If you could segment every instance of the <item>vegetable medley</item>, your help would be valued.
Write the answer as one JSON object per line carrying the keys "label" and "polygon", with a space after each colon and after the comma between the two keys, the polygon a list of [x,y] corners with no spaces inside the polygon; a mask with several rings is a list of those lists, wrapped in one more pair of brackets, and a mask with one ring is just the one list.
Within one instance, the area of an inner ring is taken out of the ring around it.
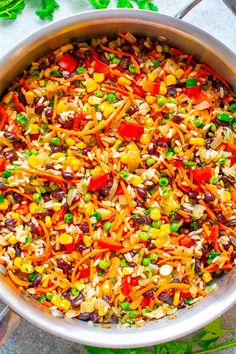
{"label": "vegetable medley", "polygon": [[3,98],[0,107],[0,142],[1,146],[0,177],[0,268],[8,283],[19,288],[49,309],[53,315],[101,323],[135,324],[173,314],[179,309],[192,305],[215,288],[214,279],[229,271],[236,262],[236,182],[236,101],[224,79],[206,65],[197,63],[192,57],[177,49],[149,38],[136,38],[130,33],[119,33],[118,37],[111,40],[104,38],[66,45],[34,63],[13,85]]}

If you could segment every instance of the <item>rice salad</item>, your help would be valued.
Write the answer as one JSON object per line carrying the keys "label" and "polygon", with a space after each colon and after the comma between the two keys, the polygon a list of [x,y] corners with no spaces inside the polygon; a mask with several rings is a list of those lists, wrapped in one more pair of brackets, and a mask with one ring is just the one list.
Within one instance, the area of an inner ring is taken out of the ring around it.
{"label": "rice salad", "polygon": [[226,81],[205,64],[197,63],[192,56],[148,37],[136,37],[130,33],[120,33],[115,39],[101,38],[65,45],[35,62],[15,82],[2,99],[0,106],[0,269],[8,283],[38,301],[55,316],[73,318],[96,323],[116,323],[132,325],[174,314],[178,310],[192,305],[215,289],[214,279],[225,274],[235,265],[236,253],[236,100]]}

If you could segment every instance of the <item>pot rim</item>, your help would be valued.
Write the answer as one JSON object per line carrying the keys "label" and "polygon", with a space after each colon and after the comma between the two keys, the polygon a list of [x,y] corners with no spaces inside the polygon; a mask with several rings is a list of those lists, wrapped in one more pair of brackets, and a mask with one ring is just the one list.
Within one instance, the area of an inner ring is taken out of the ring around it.
{"label": "pot rim", "polygon": [[[215,299],[207,308],[207,313],[203,305],[204,300],[201,301],[202,306],[198,307],[200,311],[195,311],[193,315],[182,319],[181,322],[172,322],[172,326],[158,328],[158,327],[150,325],[141,329],[118,329],[104,330],[100,328],[93,328],[88,326],[87,323],[82,326],[77,326],[70,321],[59,319],[53,319],[38,309],[27,303],[19,294],[15,294],[5,282],[0,278],[0,296],[4,302],[8,304],[13,310],[30,322],[44,330],[68,340],[99,347],[122,348],[126,348],[148,346],[176,339],[195,331],[202,327],[219,316],[233,305],[236,300],[236,282],[231,280],[230,286],[216,294]],[[101,11],[86,11],[64,18],[46,26],[31,35],[20,43],[0,60],[0,66],[5,68],[9,71],[13,65],[12,63],[17,62],[17,55],[23,56],[22,51],[24,48],[37,47],[37,42],[44,37],[51,36],[67,27],[81,23],[91,23],[98,20],[114,21],[121,19],[132,21],[141,21],[152,23],[158,22],[168,27],[171,20],[171,26],[182,35],[184,34],[193,38],[198,42],[203,42],[211,50],[221,54],[219,57],[223,57],[226,64],[235,73],[235,67],[236,57],[234,53],[218,40],[192,25],[169,16],[153,13],[146,11],[131,9],[108,9]],[[7,75],[0,72],[0,81]],[[233,269],[233,277],[236,275]]]}

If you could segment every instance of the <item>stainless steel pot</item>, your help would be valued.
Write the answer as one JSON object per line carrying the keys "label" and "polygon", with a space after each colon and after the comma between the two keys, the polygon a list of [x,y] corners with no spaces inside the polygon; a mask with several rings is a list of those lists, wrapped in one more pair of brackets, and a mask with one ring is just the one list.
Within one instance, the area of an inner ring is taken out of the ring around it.
{"label": "stainless steel pot", "polygon": [[[85,39],[89,37],[104,36],[110,36],[121,31],[129,31],[135,34],[149,35],[171,44],[191,54],[198,60],[207,64],[226,79],[236,91],[236,56],[220,42],[199,29],[178,19],[154,13],[136,10],[115,10],[96,11],[81,13],[48,25],[22,42],[2,59],[0,63],[0,95],[8,85],[18,74],[34,60],[61,45],[76,39]],[[175,319],[169,319],[165,318],[155,322],[146,323],[143,327],[126,329],[114,326],[105,329],[98,325],[89,326],[86,322],[56,318],[50,315],[38,305],[34,303],[9,287],[2,276],[0,279],[0,297],[11,309],[33,324],[51,333],[69,340],[100,347],[128,348],[145,346],[170,341],[195,331],[222,314],[236,301],[236,268],[222,279],[217,281],[218,289],[212,294],[192,308],[179,311]]]}

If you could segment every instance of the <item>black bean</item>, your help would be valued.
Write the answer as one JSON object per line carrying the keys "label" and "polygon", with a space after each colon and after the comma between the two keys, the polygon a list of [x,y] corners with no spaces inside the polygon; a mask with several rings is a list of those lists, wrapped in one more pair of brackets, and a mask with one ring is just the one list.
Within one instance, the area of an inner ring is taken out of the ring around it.
{"label": "black bean", "polygon": [[[35,113],[37,114],[41,114],[43,111],[45,107],[44,104],[40,103],[42,104],[36,104],[35,109]],[[46,116],[46,111],[45,114]]]}
{"label": "black bean", "polygon": [[89,61],[92,57],[92,50],[89,49],[84,52],[85,58],[89,59]]}
{"label": "black bean", "polygon": [[213,202],[215,199],[214,195],[210,192],[208,190],[204,195],[204,200],[207,202]]}
{"label": "black bean", "polygon": [[100,316],[98,314],[98,310],[96,310],[92,312],[90,316],[90,320],[94,323],[98,323],[100,318]]}
{"label": "black bean", "polygon": [[3,155],[6,160],[8,160],[12,161],[16,159],[17,159],[17,155],[16,155],[15,151],[11,150],[11,151],[4,152],[4,153]]}
{"label": "black bean", "polygon": [[20,92],[19,90],[18,96],[19,102],[23,104],[25,107],[27,104],[27,103],[24,95],[21,90]]}
{"label": "black bean", "polygon": [[182,282],[186,284],[189,284],[189,280],[186,278],[184,278],[183,280],[182,278]]}
{"label": "black bean", "polygon": [[5,191],[7,188],[3,183],[0,183],[0,191]]}
{"label": "black bean", "polygon": [[52,118],[53,114],[53,108],[51,107],[47,107],[45,111],[45,116],[48,118]]}
{"label": "black bean", "polygon": [[133,215],[133,220],[139,224],[145,224],[145,217],[144,217],[140,215],[137,214]]}
{"label": "black bean", "polygon": [[89,321],[91,314],[92,313],[85,312],[83,313],[81,313],[77,318],[80,320],[85,321]]}
{"label": "black bean", "polygon": [[190,191],[188,194],[189,198],[192,199],[196,199],[198,197],[198,193],[193,191]]}
{"label": "black bean", "polygon": [[54,212],[52,210],[48,209],[44,210],[41,214],[40,212],[40,217],[43,218],[45,218],[47,216],[53,217],[52,216]]}
{"label": "black bean", "polygon": [[107,65],[111,64],[110,63],[108,59],[106,57],[104,53],[101,53],[100,57],[100,61],[101,61]]}
{"label": "black bean", "polygon": [[83,233],[89,233],[89,226],[87,222],[83,222],[80,226],[81,229]]}
{"label": "black bean", "polygon": [[63,127],[63,128],[68,129],[68,130],[73,128],[74,122],[74,117],[69,117],[64,121],[62,122],[64,123],[61,123]]}
{"label": "black bean", "polygon": [[138,111],[138,106],[136,105],[133,105],[129,106],[129,107],[127,111],[128,114],[131,115],[132,115]]}
{"label": "black bean", "polygon": [[60,189],[53,191],[51,194],[52,197],[58,199],[60,201],[62,201],[65,195],[65,192],[62,190],[58,190]]}
{"label": "black bean", "polygon": [[180,283],[180,279],[176,278],[170,283]]}
{"label": "black bean", "polygon": [[58,267],[62,269],[63,269],[63,271],[67,272],[71,267],[71,265],[62,259],[58,259],[57,262]]}
{"label": "black bean", "polygon": [[100,45],[95,48],[96,53],[104,53],[105,51]]}
{"label": "black bean", "polygon": [[131,45],[130,44],[125,42],[125,43],[121,45],[121,49],[123,52],[132,53],[133,53],[133,49]]}
{"label": "black bean", "polygon": [[152,242],[148,242],[146,246],[148,249],[149,250],[154,250],[152,249],[156,248],[155,244]]}
{"label": "black bean", "polygon": [[12,195],[14,199],[17,203],[21,203],[22,201],[22,196],[19,194],[15,192],[13,192]]}
{"label": "black bean", "polygon": [[147,292],[143,293],[143,295],[145,298],[149,298],[153,297],[154,293],[154,291],[152,290],[148,290],[150,291],[145,291]]}
{"label": "black bean", "polygon": [[201,261],[197,259],[195,261],[195,272],[197,272],[197,273],[201,271]]}
{"label": "black bean", "polygon": [[39,274],[38,276],[35,276],[37,277],[33,280],[32,285],[34,287],[38,286],[41,282],[42,278]]}
{"label": "black bean", "polygon": [[163,140],[161,139],[163,138],[158,138],[156,142],[155,143],[157,147],[168,147],[168,144]]}
{"label": "black bean", "polygon": [[136,205],[138,207],[144,207],[144,201],[140,201],[139,199],[135,199]]}
{"label": "black bean", "polygon": [[68,300],[69,302],[70,300],[71,302],[70,293],[71,292],[67,291],[62,293],[62,297]]}
{"label": "black bean", "polygon": [[21,256],[21,252],[22,252],[20,247],[18,243],[14,245],[15,252],[16,256],[20,257]]}
{"label": "black bean", "polygon": [[236,258],[236,250],[234,250],[233,252],[232,250],[231,257],[231,261],[233,262]]}
{"label": "black bean", "polygon": [[216,213],[217,220],[220,222],[223,222],[225,219],[224,215],[220,212],[218,213]]}
{"label": "black bean", "polygon": [[137,187],[137,191],[138,193],[142,198],[146,198],[147,194],[147,193],[146,189],[139,187]]}
{"label": "black bean", "polygon": [[62,173],[62,177],[66,180],[73,180],[74,176],[75,175],[71,172],[67,171],[63,171]]}
{"label": "black bean", "polygon": [[128,262],[128,266],[132,267],[136,267],[134,266],[138,265],[134,262]]}
{"label": "black bean", "polygon": [[[87,248],[83,242],[82,240],[78,245],[77,248],[79,252],[80,250],[80,252],[85,250]],[[88,230],[87,234],[89,232]]]}
{"label": "black bean", "polygon": [[152,224],[152,220],[150,216],[151,215],[145,215],[145,223],[149,225]]}
{"label": "black bean", "polygon": [[180,88],[184,88],[186,86],[186,82],[181,81],[181,79],[177,79],[177,87]]}
{"label": "black bean", "polygon": [[13,218],[8,218],[10,219],[6,219],[4,222],[4,226],[11,231],[15,232],[13,231],[15,231],[15,227],[17,223],[17,220]]}
{"label": "black bean", "polygon": [[49,192],[47,192],[42,195],[44,202],[47,202],[51,200],[51,196]]}
{"label": "black bean", "polygon": [[34,233],[32,234],[36,233],[36,225],[32,222],[31,221],[26,224],[31,228],[31,233]]}
{"label": "black bean", "polygon": [[104,296],[103,294],[102,299],[108,303],[109,303],[111,299],[110,298],[109,296],[105,295]]}
{"label": "black bean", "polygon": [[130,58],[126,57],[123,57],[120,61],[119,66],[124,69],[126,70],[126,68],[127,70],[130,64],[131,63]]}
{"label": "black bean", "polygon": [[215,123],[219,125],[220,126],[226,127],[230,127],[230,123],[220,120],[217,118],[216,117]]}
{"label": "black bean", "polygon": [[226,222],[225,221],[225,225],[229,227],[236,227],[236,219],[232,219],[234,220],[230,220]]}
{"label": "black bean", "polygon": [[159,300],[164,302],[168,304],[168,305],[172,305],[173,301],[173,297],[168,294],[169,293],[163,292],[158,296],[158,298]]}
{"label": "black bean", "polygon": [[111,323],[115,324],[119,323],[119,322],[118,318],[114,315],[112,315],[110,321],[111,319]]}
{"label": "black bean", "polygon": [[11,132],[6,132],[8,131],[4,132],[4,137],[5,137],[9,140],[13,141],[14,142],[18,142],[19,140],[16,134]]}
{"label": "black bean", "polygon": [[86,156],[87,156],[88,152],[92,151],[91,150],[91,148],[85,148],[82,150],[82,154]]}
{"label": "black bean", "polygon": [[62,150],[62,146],[53,146],[51,147],[52,153],[54,153],[61,152]]}
{"label": "black bean", "polygon": [[105,186],[100,188],[99,191],[99,195],[104,198],[108,196],[110,193],[111,187],[113,186],[109,185],[107,185]]}
{"label": "black bean", "polygon": [[183,120],[183,118],[182,117],[178,115],[174,115],[173,120],[173,122],[177,123],[181,123]]}
{"label": "black bean", "polygon": [[84,299],[83,293],[82,295],[81,293],[73,299],[72,298],[71,303],[72,307],[77,307],[83,300],[84,302],[85,297]]}
{"label": "black bean", "polygon": [[51,164],[47,163],[45,166],[46,169],[54,169],[54,166]]}
{"label": "black bean", "polygon": [[176,96],[177,92],[176,88],[173,86],[168,86],[167,91],[168,89],[168,94],[173,97]]}
{"label": "black bean", "polygon": [[205,146],[207,150],[211,148],[211,145],[214,139],[212,138],[210,138],[206,140]]}
{"label": "black bean", "polygon": [[137,47],[142,51],[144,51],[146,48],[144,44],[144,42],[147,40],[145,38],[142,38],[138,39],[138,40],[136,44]]}

